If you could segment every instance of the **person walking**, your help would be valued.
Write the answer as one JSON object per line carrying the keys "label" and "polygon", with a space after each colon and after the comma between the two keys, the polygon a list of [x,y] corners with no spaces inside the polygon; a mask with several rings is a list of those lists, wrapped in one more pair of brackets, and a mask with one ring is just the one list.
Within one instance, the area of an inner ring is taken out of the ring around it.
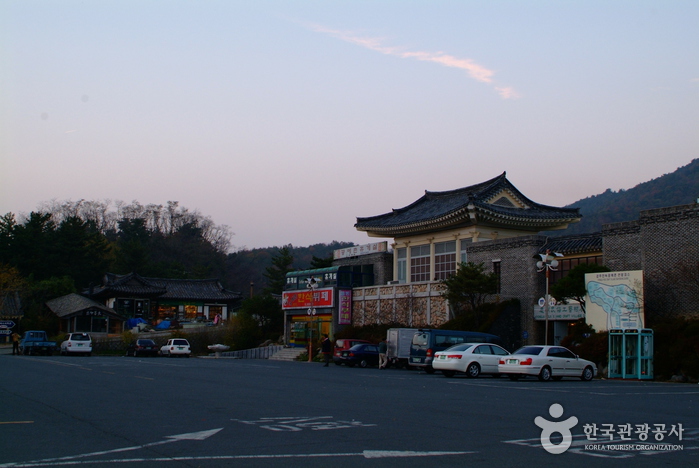
{"label": "person walking", "polygon": [[328,333],[323,335],[324,338],[321,344],[321,350],[324,356],[324,363],[325,361],[324,367],[328,367],[332,354],[333,346],[331,341],[328,336]]}
{"label": "person walking", "polygon": [[19,346],[20,336],[17,332],[13,332],[11,336],[13,348],[12,349],[12,354],[15,355],[19,355]]}
{"label": "person walking", "polygon": [[385,369],[387,365],[387,342],[383,340],[379,343],[378,347],[379,353],[379,369]]}

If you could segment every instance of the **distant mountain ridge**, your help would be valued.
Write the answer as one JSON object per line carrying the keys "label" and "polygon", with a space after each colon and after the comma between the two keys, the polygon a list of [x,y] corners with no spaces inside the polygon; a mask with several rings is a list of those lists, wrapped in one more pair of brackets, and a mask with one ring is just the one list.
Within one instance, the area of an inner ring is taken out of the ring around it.
{"label": "distant mountain ridge", "polygon": [[566,206],[566,208],[579,208],[583,217],[580,222],[569,225],[568,229],[561,231],[551,231],[544,233],[551,236],[583,234],[601,231],[603,224],[637,220],[641,211],[658,208],[695,203],[699,198],[699,159],[694,159],[687,165],[679,168],[673,172],[640,184],[630,189],[616,192],[609,189],[602,193],[578,201]]}

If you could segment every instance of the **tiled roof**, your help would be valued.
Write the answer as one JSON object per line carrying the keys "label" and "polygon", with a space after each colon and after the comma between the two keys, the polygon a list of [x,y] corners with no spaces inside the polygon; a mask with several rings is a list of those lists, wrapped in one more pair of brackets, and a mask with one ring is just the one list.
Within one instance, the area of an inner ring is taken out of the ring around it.
{"label": "tiled roof", "polygon": [[198,280],[180,279],[146,278],[133,273],[126,275],[117,275],[109,273],[105,276],[105,284],[98,288],[94,288],[90,296],[102,298],[126,296],[135,297],[148,297],[162,299],[202,300],[219,301],[228,301],[240,299],[241,293],[226,290],[217,279],[202,279]]}
{"label": "tiled roof", "polygon": [[59,317],[63,318],[82,311],[90,309],[96,309],[101,311],[108,315],[122,318],[114,310],[100,303],[80,295],[74,293],[51,300],[46,303],[47,307]]}
{"label": "tiled roof", "polygon": [[7,319],[21,318],[23,316],[22,303],[20,295],[18,291],[11,291],[6,293],[0,302],[0,319],[6,320]]}
{"label": "tiled roof", "polygon": [[104,280],[104,284],[85,293],[91,297],[101,298],[125,296],[132,296],[144,298],[161,296],[167,292],[165,288],[154,284],[149,279],[139,276],[138,274],[132,273],[125,275],[117,275],[110,273],[106,273]]}
{"label": "tiled roof", "polygon": [[152,284],[165,289],[167,292],[158,298],[165,299],[189,299],[212,300],[233,300],[241,298],[241,293],[226,290],[217,279],[188,280],[172,279],[159,279],[149,278],[148,281]]}
{"label": "tiled roof", "polygon": [[592,233],[592,234],[569,236],[552,237],[548,239],[547,243],[538,250],[541,255],[548,250],[552,252],[557,252],[566,255],[575,255],[577,254],[601,252],[603,247],[601,233]]}
{"label": "tiled roof", "polygon": [[504,173],[497,177],[482,183],[450,191],[432,192],[426,191],[424,196],[407,206],[378,216],[357,218],[356,229],[379,235],[391,236],[423,231],[442,230],[454,227],[478,224],[508,227],[524,230],[540,231],[579,221],[581,217],[577,208],[559,208],[536,203],[527,198],[511,184]]}

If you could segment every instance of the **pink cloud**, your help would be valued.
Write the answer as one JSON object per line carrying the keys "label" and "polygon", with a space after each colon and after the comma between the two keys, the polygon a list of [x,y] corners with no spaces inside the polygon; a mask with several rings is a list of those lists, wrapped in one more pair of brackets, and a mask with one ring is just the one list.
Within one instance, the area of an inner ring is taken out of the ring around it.
{"label": "pink cloud", "polygon": [[[447,67],[464,70],[471,78],[482,83],[493,84],[494,71],[487,68],[469,59],[460,58],[441,52],[411,51],[406,51],[400,48],[385,46],[381,38],[360,36],[350,32],[334,30],[318,25],[312,25],[308,27],[314,31],[326,34],[356,45],[387,55],[435,63]],[[511,87],[495,87],[495,89],[503,99],[514,99],[519,97],[518,93]]]}

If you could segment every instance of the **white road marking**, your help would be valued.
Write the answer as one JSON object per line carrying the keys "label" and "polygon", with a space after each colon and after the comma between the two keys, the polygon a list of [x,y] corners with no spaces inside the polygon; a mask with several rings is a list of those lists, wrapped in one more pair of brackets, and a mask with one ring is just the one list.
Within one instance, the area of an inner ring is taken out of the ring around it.
{"label": "white road marking", "polygon": [[103,451],[89,453],[63,457],[46,459],[17,464],[16,463],[0,464],[0,468],[24,466],[53,466],[74,464],[87,463],[95,463],[95,461],[85,462],[78,462],[77,459],[136,450],[149,447],[166,444],[183,440],[203,440],[221,431],[224,428],[220,428],[210,430],[176,435],[170,436],[166,436],[166,440],[135,446]]}
{"label": "white road marking", "polygon": [[49,461],[42,461],[6,464],[0,466],[18,468],[64,466],[88,464],[92,465],[105,464],[148,463],[182,461],[231,460],[291,459],[314,458],[361,457],[365,459],[384,458],[434,457],[439,456],[457,456],[473,454],[478,452],[472,451],[386,451],[366,450],[362,452],[350,453],[320,453],[296,454],[241,455],[204,456],[196,457],[170,457],[146,458],[95,460],[85,461],[71,460],[53,462]]}

